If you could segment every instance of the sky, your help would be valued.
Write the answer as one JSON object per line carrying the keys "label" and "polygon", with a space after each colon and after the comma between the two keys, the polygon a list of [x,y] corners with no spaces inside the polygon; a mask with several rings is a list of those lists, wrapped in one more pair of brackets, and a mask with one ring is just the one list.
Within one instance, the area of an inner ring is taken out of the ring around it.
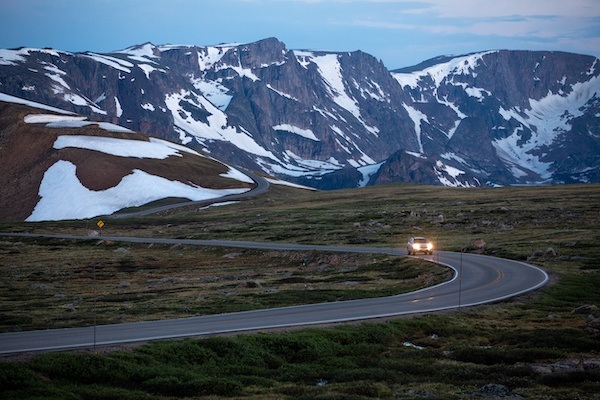
{"label": "sky", "polygon": [[370,54],[383,61],[388,70],[410,66],[440,55],[457,55],[493,49],[566,51],[600,57],[600,0],[0,0],[0,48],[32,47],[77,52],[89,51],[105,53],[149,42],[158,45],[166,44],[203,46],[224,43],[248,43],[274,36],[284,43],[288,49],[318,50],[342,52],[360,50]]}

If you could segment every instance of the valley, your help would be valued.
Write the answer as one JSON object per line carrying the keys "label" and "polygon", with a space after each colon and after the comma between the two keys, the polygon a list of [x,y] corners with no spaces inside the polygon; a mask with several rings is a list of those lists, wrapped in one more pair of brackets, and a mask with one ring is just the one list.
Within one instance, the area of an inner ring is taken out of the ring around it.
{"label": "valley", "polygon": [[[526,261],[547,270],[552,281],[544,288],[506,302],[456,311],[343,326],[219,338],[155,343],[129,349],[108,349],[94,355],[85,351],[37,356],[15,365],[8,360],[0,365],[2,376],[17,376],[22,385],[4,384],[1,390],[11,398],[23,398],[24,391],[65,391],[85,397],[90,389],[108,396],[118,390],[135,397],[111,371],[122,371],[129,385],[158,398],[203,395],[245,398],[328,398],[332,396],[359,398],[476,398],[491,383],[529,399],[595,397],[599,381],[595,367],[599,337],[597,309],[600,249],[600,188],[596,185],[575,185],[476,189],[457,189],[405,184],[393,184],[352,190],[317,192],[275,185],[263,196],[217,207],[175,209],[141,218],[108,220],[102,234],[133,236],[199,238],[400,247],[414,231],[433,239],[438,249],[479,253]],[[92,235],[88,243],[42,239],[2,238],[0,261],[4,275],[16,278],[4,283],[3,306],[3,319],[16,327],[52,321],[70,326],[91,324],[90,267],[97,264],[98,316],[106,322],[182,316],[207,311],[209,304],[222,311],[239,309],[241,299],[253,300],[242,307],[261,307],[261,299],[269,298],[268,307],[307,301],[315,294],[315,302],[376,295],[446,279],[418,260],[359,255],[338,255],[177,246],[152,246],[105,242]],[[26,223],[2,222],[0,231],[89,234],[98,230],[93,220]],[[85,378],[85,368],[67,377],[59,373],[70,365],[92,364],[95,378]],[[135,359],[160,365],[164,373],[136,364]],[[36,380],[28,370],[50,377],[47,381]],[[163,378],[153,382],[149,374]],[[111,366],[104,373],[99,365]]]}

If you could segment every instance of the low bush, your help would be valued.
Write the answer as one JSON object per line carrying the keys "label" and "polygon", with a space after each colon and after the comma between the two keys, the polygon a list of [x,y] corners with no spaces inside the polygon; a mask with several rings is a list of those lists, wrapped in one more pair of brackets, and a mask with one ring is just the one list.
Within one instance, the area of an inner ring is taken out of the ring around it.
{"label": "low bush", "polygon": [[477,364],[489,365],[500,364],[514,364],[520,362],[534,362],[540,360],[544,360],[557,358],[563,356],[564,353],[552,349],[530,348],[532,349],[513,348],[509,349],[505,348],[492,348],[470,347],[464,347],[453,352],[450,356],[451,359],[463,362],[467,362]]}
{"label": "low bush", "polygon": [[0,363],[0,393],[10,390],[20,389],[32,386],[38,383],[39,380],[33,371],[21,364],[17,363]]}
{"label": "low bush", "polygon": [[190,380],[183,380],[175,376],[162,376],[148,380],[142,384],[142,388],[149,392],[169,396],[183,397],[212,395],[223,396],[230,396],[239,394],[242,388],[241,384],[232,380],[224,378],[197,378]]}
{"label": "low bush", "polygon": [[37,371],[42,372],[52,379],[57,379],[88,384],[92,384],[96,383],[103,384],[119,384],[129,382],[131,377],[130,368],[127,363],[119,360],[114,360],[108,357],[91,354],[61,353],[49,353],[36,358],[32,363],[32,368]]}

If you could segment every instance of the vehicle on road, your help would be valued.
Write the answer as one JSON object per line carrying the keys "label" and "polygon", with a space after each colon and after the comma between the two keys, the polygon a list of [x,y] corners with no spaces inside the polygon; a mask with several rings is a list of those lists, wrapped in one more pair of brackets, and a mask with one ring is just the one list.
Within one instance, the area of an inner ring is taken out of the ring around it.
{"label": "vehicle on road", "polygon": [[423,237],[411,237],[407,244],[407,250],[409,255],[415,255],[420,252],[426,254],[433,254],[433,244],[427,239]]}

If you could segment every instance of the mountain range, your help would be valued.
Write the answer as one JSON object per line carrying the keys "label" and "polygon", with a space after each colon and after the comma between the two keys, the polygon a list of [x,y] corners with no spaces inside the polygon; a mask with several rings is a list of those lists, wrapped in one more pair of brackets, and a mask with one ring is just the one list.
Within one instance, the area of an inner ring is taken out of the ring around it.
{"label": "mountain range", "polygon": [[320,189],[334,189],[403,181],[452,186],[480,186],[600,182],[600,63],[596,57],[562,52],[497,50],[458,56],[442,56],[405,69],[390,70],[379,60],[363,52],[329,52],[287,49],[278,39],[270,38],[252,43],[209,46],[187,46],[143,44],[107,54],[26,48],[0,50],[0,92],[82,115],[93,121],[103,121],[155,137],[174,141],[216,157],[228,163]]}

